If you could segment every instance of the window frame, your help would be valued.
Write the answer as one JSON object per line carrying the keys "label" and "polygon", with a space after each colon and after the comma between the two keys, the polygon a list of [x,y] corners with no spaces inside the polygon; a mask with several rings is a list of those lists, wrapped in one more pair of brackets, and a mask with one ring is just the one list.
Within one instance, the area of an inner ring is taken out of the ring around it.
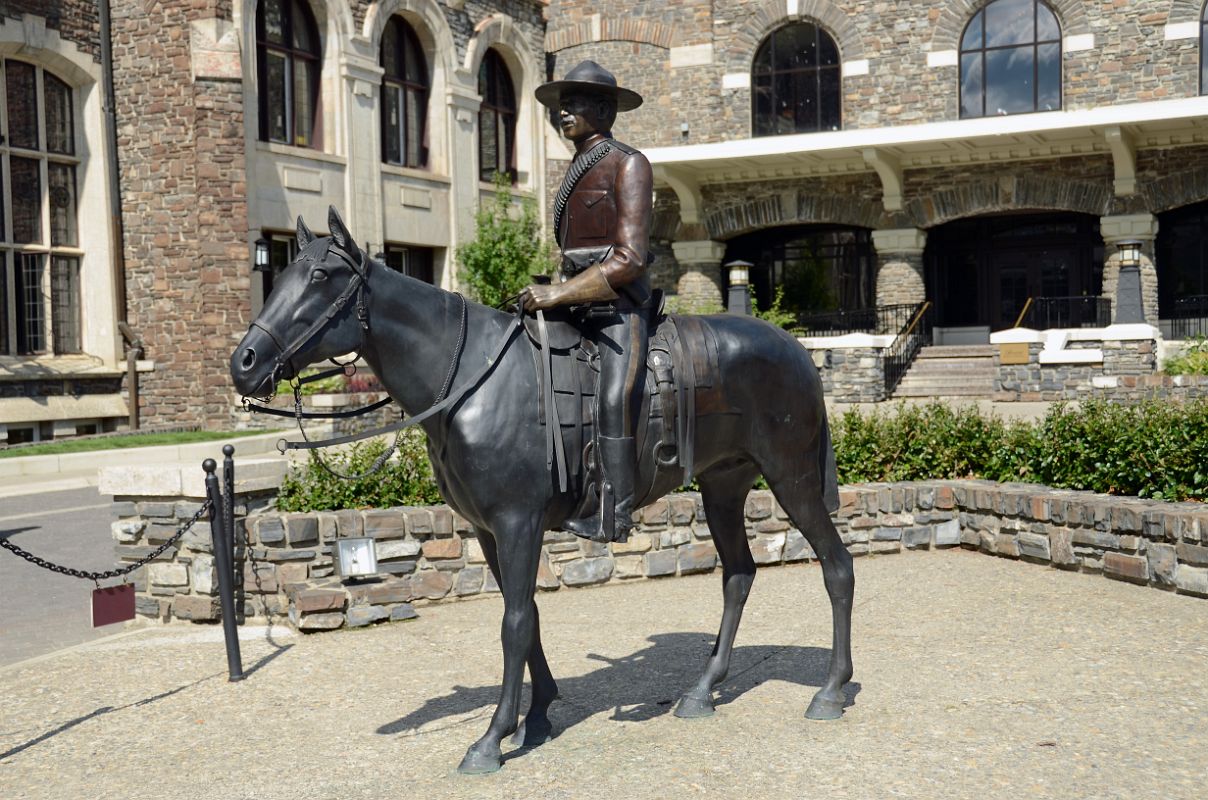
{"label": "window frame", "polygon": [[[779,27],[769,33],[755,50],[750,71],[751,85],[751,136],[758,137],[843,130],[842,58],[836,38],[820,24],[814,21],[803,19]],[[776,116],[778,76],[795,76],[793,81],[794,97],[801,94],[801,81],[811,81],[815,106],[814,126],[798,127],[794,116],[794,131],[779,132],[773,129]],[[813,30],[814,49],[818,59],[813,66],[778,69],[776,63],[777,37],[782,36],[792,29],[809,25]],[[768,98],[770,113],[768,130],[761,132],[759,81],[766,77],[769,83]],[[834,80],[832,95],[836,104],[833,110],[835,125],[824,128],[824,118],[828,115],[823,107],[823,100],[827,93],[822,85],[824,80]],[[834,64],[820,64],[824,37],[835,54]],[[765,71],[759,66],[762,54],[769,47],[771,51],[768,56],[769,69]]]}
{"label": "window frame", "polygon": [[[0,59],[0,153],[0,341],[0,358],[82,354],[83,301],[80,274],[85,254],[81,246],[79,180],[81,140],[79,93],[71,84],[36,61],[6,56]],[[12,63],[31,67],[34,73],[35,115],[35,148],[12,146],[9,136],[8,81]],[[14,236],[12,159],[36,162],[38,180],[37,205],[37,240],[17,243]],[[67,153],[49,150],[47,86],[50,81],[67,92]],[[53,167],[65,167],[71,183],[69,241],[56,240],[50,174]],[[66,303],[56,293],[58,283],[51,278],[57,263],[70,262],[72,275],[66,286],[69,296]],[[28,329],[30,311],[25,304],[32,291],[37,307],[34,317],[35,330]],[[29,286],[24,280],[31,263],[37,278],[36,285]],[[69,319],[59,319],[66,310]]]}
{"label": "window frame", "polygon": [[[283,38],[289,45],[268,41],[265,23],[265,8],[267,0],[257,0],[255,23],[257,70],[258,139],[264,142],[318,150],[322,150],[322,128],[321,89],[323,46],[318,24],[307,0],[279,0],[283,10]],[[270,132],[269,116],[268,65],[270,51],[285,60],[284,101],[286,107],[284,115],[285,139],[273,138]],[[298,105],[296,91],[297,60],[304,62],[310,84],[310,141],[298,143],[297,122]],[[313,45],[313,51],[302,50],[294,45],[295,7],[301,9],[302,24],[306,26]]]}
{"label": "window frame", "polygon": [[1199,45],[1200,51],[1199,92],[1201,96],[1208,94],[1208,60],[1205,55],[1205,47],[1208,42],[1208,2],[1205,2],[1201,12]]}
{"label": "window frame", "polygon": [[[383,163],[413,169],[430,169],[429,127],[428,114],[432,88],[432,77],[420,39],[414,28],[403,16],[397,14],[392,16],[382,34],[382,42],[379,48],[379,62],[384,71],[379,96],[382,141],[381,158]],[[397,160],[390,159],[389,142],[389,124],[387,96],[388,92],[399,92],[397,129],[399,139],[395,144],[401,157]],[[397,38],[399,59],[402,63],[401,74],[392,73],[391,66],[386,64],[385,41],[392,31]],[[406,67],[408,48],[413,48],[423,75],[421,81],[410,80],[406,74]],[[411,120],[407,112],[409,96],[417,95],[418,120]],[[417,159],[411,164],[409,142],[416,140]]]}
{"label": "window frame", "polygon": [[[1033,5],[1033,35],[1030,42],[987,47],[986,10],[1001,0],[991,0],[976,11],[969,19],[962,30],[958,46],[958,119],[978,119],[993,116],[1007,116],[1025,113],[1046,113],[1063,110],[1064,93],[1062,61],[1064,54],[1064,46],[1061,20],[1054,9],[1042,0],[1031,0]],[[1012,50],[1030,46],[1032,53],[1032,106],[1031,110],[990,114],[987,110],[987,76],[986,57],[988,52]],[[1057,103],[1054,109],[1040,109],[1040,69],[1039,48],[1043,45],[1057,45],[1056,71]],[[968,116],[965,111],[965,58],[966,54],[979,54],[978,62],[981,72],[981,114]],[[1057,26],[1057,38],[1040,40],[1038,31],[1039,9],[1041,5],[1051,14]],[[977,20],[981,20],[981,41],[979,47],[965,48],[965,38],[970,28]]]}
{"label": "window frame", "polygon": [[[488,48],[479,67],[478,85],[481,101],[478,116],[478,167],[479,181],[492,182],[499,171],[501,151],[506,150],[503,154],[504,173],[508,175],[512,184],[516,184],[518,177],[516,150],[516,135],[518,126],[519,108],[514,80],[503,56],[494,48]],[[488,116],[493,117],[496,156],[495,163],[488,172],[484,165],[485,127],[482,122]],[[506,94],[510,94],[511,105],[507,107],[498,96],[500,89],[506,89]],[[506,148],[501,148],[499,144],[499,131],[504,132]]]}

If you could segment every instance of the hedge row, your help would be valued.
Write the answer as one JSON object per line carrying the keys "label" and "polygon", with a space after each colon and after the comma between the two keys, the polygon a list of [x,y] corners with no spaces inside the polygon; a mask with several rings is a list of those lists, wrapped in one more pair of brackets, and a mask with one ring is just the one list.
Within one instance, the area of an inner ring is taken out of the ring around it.
{"label": "hedge row", "polygon": [[[1154,400],[1129,406],[1091,400],[1078,407],[1054,405],[1040,422],[1012,422],[982,414],[973,406],[954,408],[942,403],[895,407],[893,411],[865,414],[851,410],[831,421],[840,483],[923,480],[939,478],[980,478],[1003,482],[1026,481],[1057,487],[1171,500],[1208,499],[1208,400],[1182,404]],[[440,503],[421,431],[410,430],[403,436],[399,452],[378,475],[348,481],[337,479],[314,462],[294,470],[283,485],[278,503],[280,510],[295,511]],[[325,458],[341,472],[363,473],[386,448],[381,442],[371,442]]]}

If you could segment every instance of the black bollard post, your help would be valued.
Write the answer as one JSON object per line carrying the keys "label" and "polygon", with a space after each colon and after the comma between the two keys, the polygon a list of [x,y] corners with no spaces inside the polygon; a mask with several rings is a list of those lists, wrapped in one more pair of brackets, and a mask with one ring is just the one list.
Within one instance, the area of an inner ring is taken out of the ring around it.
{"label": "black bollard post", "polygon": [[201,466],[206,473],[205,481],[207,497],[211,503],[210,520],[215,563],[214,568],[218,575],[220,603],[230,682],[240,681],[244,679],[235,617],[232,567],[231,538],[226,523],[226,512],[216,473],[217,465],[213,459],[206,459]]}
{"label": "black bollard post", "polygon": [[236,448],[228,444],[223,447],[224,460],[223,468],[224,524],[232,555],[230,570],[235,591],[235,620],[237,625],[242,625],[246,622],[244,595],[240,578],[241,567],[246,555],[235,538],[235,511],[234,469],[233,454]]}

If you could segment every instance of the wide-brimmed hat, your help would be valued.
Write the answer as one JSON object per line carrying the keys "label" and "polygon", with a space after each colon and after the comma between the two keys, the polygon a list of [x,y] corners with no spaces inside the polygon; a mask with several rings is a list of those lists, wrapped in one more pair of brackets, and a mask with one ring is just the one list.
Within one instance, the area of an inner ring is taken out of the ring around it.
{"label": "wide-brimmed hat", "polygon": [[616,79],[610,72],[592,60],[584,60],[571,69],[562,80],[551,81],[540,86],[535,90],[536,99],[547,107],[557,109],[563,93],[577,91],[608,94],[616,98],[618,111],[627,111],[635,109],[642,104],[643,98],[636,92],[618,86]]}

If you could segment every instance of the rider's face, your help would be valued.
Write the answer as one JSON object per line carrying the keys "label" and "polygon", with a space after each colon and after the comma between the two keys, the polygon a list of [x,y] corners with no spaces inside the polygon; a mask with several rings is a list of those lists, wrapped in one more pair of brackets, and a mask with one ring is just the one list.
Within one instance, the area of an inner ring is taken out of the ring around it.
{"label": "rider's face", "polygon": [[577,143],[601,131],[600,112],[601,99],[590,95],[577,93],[568,93],[562,97],[559,106],[560,127],[564,136]]}

